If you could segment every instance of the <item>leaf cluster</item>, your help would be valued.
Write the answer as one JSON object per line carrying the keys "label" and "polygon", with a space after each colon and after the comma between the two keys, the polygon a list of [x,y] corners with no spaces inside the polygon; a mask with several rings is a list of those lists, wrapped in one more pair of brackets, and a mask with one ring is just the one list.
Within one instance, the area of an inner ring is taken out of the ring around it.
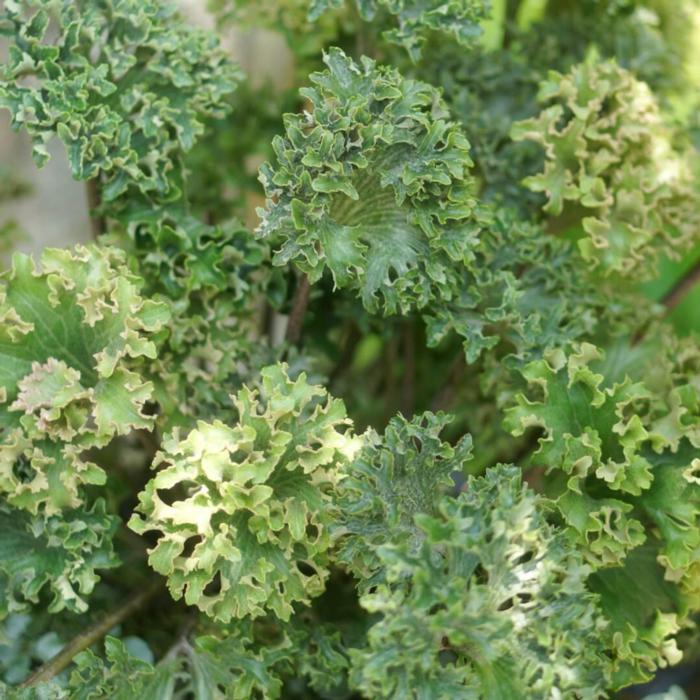
{"label": "leaf cluster", "polygon": [[[5,0],[0,17],[8,58],[0,68],[0,106],[30,139],[37,165],[46,163],[51,138],[63,142],[71,176],[88,184],[93,243],[14,256],[0,279],[0,699],[289,700],[599,700],[658,676],[670,665],[696,663],[700,650],[700,325],[685,309],[700,276],[695,115],[699,83],[691,53],[695,0],[550,0],[546,3],[467,0],[212,1],[218,29],[273,30],[288,39],[293,84],[279,89],[254,71],[244,78],[215,36],[156,0]],[[26,191],[14,174],[0,175],[0,200],[9,203]],[[5,226],[0,249],[18,248]],[[683,698],[671,688],[662,700]]]}

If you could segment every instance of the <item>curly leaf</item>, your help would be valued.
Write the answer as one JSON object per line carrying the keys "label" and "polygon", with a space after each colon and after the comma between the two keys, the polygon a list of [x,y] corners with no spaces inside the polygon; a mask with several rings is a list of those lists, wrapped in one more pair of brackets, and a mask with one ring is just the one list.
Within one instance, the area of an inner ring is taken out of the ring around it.
{"label": "curly leaf", "polygon": [[346,564],[359,579],[367,579],[360,584],[365,588],[373,584],[373,577],[383,568],[376,549],[388,542],[409,542],[414,547],[418,547],[424,535],[413,520],[416,513],[435,514],[441,497],[453,487],[452,472],[460,472],[471,456],[471,436],[465,435],[455,447],[440,440],[439,434],[451,418],[443,414],[426,413],[409,421],[401,416],[393,417],[381,438],[373,431],[365,436],[366,444],[347,468],[338,489],[339,537],[337,559]]}
{"label": "curly leaf", "polygon": [[295,382],[288,378],[285,365],[273,365],[262,370],[260,388],[245,387],[233,398],[239,421],[231,428],[218,421],[210,424],[200,422],[184,441],[175,432],[155,461],[160,470],[139,496],[141,515],[135,514],[129,524],[139,534],[154,530],[162,533],[148,560],[156,570],[167,577],[172,594],[219,620],[261,615],[268,609],[284,620],[290,617],[293,601],[306,602],[323,591],[330,543],[331,506],[329,492],[337,481],[339,469],[357,448],[356,440],[342,432],[349,423],[342,401],[330,398],[321,387],[308,384],[303,373]]}
{"label": "curly leaf", "polygon": [[112,549],[111,540],[117,526],[117,519],[106,514],[104,501],[97,501],[91,509],[78,509],[66,511],[59,516],[31,515],[0,502],[0,619],[10,612],[24,610],[29,603],[38,603],[40,594],[49,593],[48,611],[54,613],[65,609],[75,612],[84,612],[87,608],[85,597],[91,593],[98,579],[94,569],[114,567],[118,563]]}
{"label": "curly leaf", "polygon": [[88,649],[75,657],[76,668],[71,674],[69,682],[71,700],[126,700],[136,697],[151,700],[169,700],[174,697],[173,690],[175,686],[174,665],[170,663],[164,663],[154,667],[148,663],[131,655],[123,642],[114,637],[107,636],[104,643],[106,660],[102,659]]}
{"label": "curly leaf", "polygon": [[113,200],[133,183],[141,192],[160,197],[174,193],[173,173],[180,153],[190,148],[203,129],[201,119],[225,112],[224,96],[233,90],[238,74],[212,36],[191,27],[176,16],[174,5],[153,0],[117,0],[107,3],[96,0],[17,0],[5,3],[0,18],[10,36],[9,59],[0,69],[0,106],[10,110],[14,130],[25,129],[33,141],[35,161],[41,166],[50,158],[45,144],[56,134],[65,145],[73,177],[82,180],[102,177],[104,199]]}
{"label": "curly leaf", "polygon": [[589,570],[562,537],[545,522],[538,497],[522,485],[519,469],[501,466],[468,483],[464,494],[443,501],[437,516],[418,515],[415,522],[425,536],[418,551],[404,543],[387,545],[378,550],[389,580],[361,598],[362,606],[380,618],[369,631],[367,648],[350,651],[353,667],[350,681],[368,697],[398,698],[415,697],[506,700],[549,697],[598,699],[607,685],[608,662],[600,636],[607,625],[585,585]]}
{"label": "curly leaf", "polygon": [[504,343],[522,359],[540,357],[544,350],[562,347],[572,340],[587,337],[612,323],[620,330],[637,328],[650,317],[651,305],[632,290],[597,280],[581,266],[579,256],[571,242],[548,235],[539,227],[522,221],[506,209],[502,209],[488,220],[488,225],[473,242],[471,258],[467,264],[451,266],[447,285],[451,292],[438,294],[423,312],[429,345],[438,345],[451,331],[462,337],[467,361],[472,363],[484,352]]}
{"label": "curly leaf", "polygon": [[[398,26],[385,32],[385,38],[404,47],[414,61],[421,57],[421,49],[426,40],[426,35],[433,31],[453,37],[461,46],[471,46],[481,34],[480,22],[488,16],[491,3],[487,0],[354,0],[358,10],[364,21],[376,23],[378,14],[384,12],[396,18]],[[308,15],[310,20],[314,20],[330,9],[335,9],[343,5],[343,0],[312,0]]]}
{"label": "curly leaf", "polygon": [[282,242],[273,260],[277,264],[293,262],[315,282],[327,267],[337,287],[355,288],[370,311],[383,306],[386,313],[426,304],[432,295],[453,293],[446,281],[452,261],[467,260],[470,245],[479,226],[475,215],[474,182],[470,175],[469,143],[458,128],[444,119],[446,111],[434,87],[404,78],[393,68],[380,67],[365,57],[358,66],[339,49],[331,49],[324,57],[327,69],[311,76],[314,87],[301,90],[314,111],[285,117],[286,136],[276,138],[273,144],[278,163],[263,165],[260,176],[268,197],[267,208],[261,211],[260,235]]}
{"label": "curly leaf", "polygon": [[154,395],[161,407],[160,428],[170,429],[177,425],[192,427],[195,419],[226,418],[231,414],[229,396],[262,367],[273,360],[273,353],[257,341],[259,322],[260,300],[269,280],[269,250],[236,220],[217,226],[207,225],[173,207],[145,211],[139,208],[123,216],[124,229],[109,235],[106,240],[127,250],[144,280],[144,293],[167,304],[171,310],[168,335],[159,346],[158,356],[151,366],[155,384]]}
{"label": "curly leaf", "polygon": [[651,680],[656,670],[679,662],[683,656],[677,645],[676,636],[680,628],[681,614],[685,612],[676,588],[664,578],[664,572],[657,562],[654,544],[646,544],[630,553],[623,566],[598,571],[590,579],[590,588],[600,596],[601,608],[610,622],[606,633],[609,645],[613,652],[611,685],[616,688]]}
{"label": "curly leaf", "polygon": [[114,436],[153,426],[153,419],[145,415],[142,408],[152,393],[152,385],[135,369],[156,356],[155,335],[169,318],[166,306],[141,298],[138,283],[123,264],[124,255],[114,249],[77,246],[74,250],[45,249],[38,268],[31,258],[17,253],[11,271],[0,277],[0,419],[0,492],[9,504],[36,514],[41,509],[48,515],[79,506],[82,502],[81,485],[104,484],[105,474],[97,465],[84,459],[85,449],[106,445]]}
{"label": "curly leaf", "polygon": [[251,639],[247,634],[239,632],[223,639],[211,636],[199,637],[190,655],[190,665],[193,695],[196,700],[248,700],[252,698],[263,700],[275,700],[281,696],[282,682],[278,674],[279,667],[288,666],[293,653],[288,639],[283,639],[281,643],[267,646],[256,651],[251,648]]}
{"label": "curly leaf", "polygon": [[555,216],[561,215],[567,202],[575,203],[587,214],[581,222],[585,235],[578,241],[583,259],[607,272],[651,276],[655,270],[652,262],[660,252],[672,256],[697,239],[697,198],[694,192],[687,154],[678,153],[673,147],[673,135],[663,123],[656,100],[647,86],[613,61],[601,61],[593,55],[587,61],[575,66],[565,75],[553,71],[540,86],[540,101],[548,105],[537,117],[515,124],[511,133],[515,140],[531,139],[544,146],[546,161],[543,172],[525,179],[525,183],[532,191],[545,193],[548,200],[544,210]]}
{"label": "curly leaf", "polygon": [[627,554],[652,534],[660,536],[659,560],[666,569],[667,578],[679,582],[686,593],[697,600],[700,484],[698,477],[700,450],[697,428],[700,415],[700,388],[698,384],[697,349],[691,353],[666,332],[663,349],[656,341],[640,345],[611,347],[609,359],[594,346],[585,343],[567,353],[557,352],[527,365],[522,373],[529,386],[526,393],[515,396],[516,406],[507,409],[505,425],[516,435],[535,425],[545,431],[532,461],[565,478],[552,480],[552,490],[561,513],[584,552],[597,565],[622,565]]}

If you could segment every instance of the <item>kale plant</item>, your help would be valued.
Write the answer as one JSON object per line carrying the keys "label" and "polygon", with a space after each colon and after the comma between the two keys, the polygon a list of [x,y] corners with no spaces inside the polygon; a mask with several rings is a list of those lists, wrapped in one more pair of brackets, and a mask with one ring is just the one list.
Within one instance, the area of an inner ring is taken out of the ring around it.
{"label": "kale plant", "polygon": [[[216,0],[206,4],[216,31],[201,29],[166,0],[5,0],[0,9],[0,103],[13,129],[27,135],[38,168],[47,162],[52,138],[63,144],[71,177],[86,183],[92,242],[27,255],[20,219],[0,227],[0,252],[13,254],[0,278],[0,700],[595,700],[615,697],[673,667],[700,661],[700,137],[700,71],[691,50],[700,38],[700,6],[692,0]],[[283,89],[235,65],[219,39],[259,29],[276,31],[288,42],[293,83]],[[9,166],[2,169],[0,196],[5,203],[26,193]],[[648,699],[683,700],[685,691],[675,687]]]}

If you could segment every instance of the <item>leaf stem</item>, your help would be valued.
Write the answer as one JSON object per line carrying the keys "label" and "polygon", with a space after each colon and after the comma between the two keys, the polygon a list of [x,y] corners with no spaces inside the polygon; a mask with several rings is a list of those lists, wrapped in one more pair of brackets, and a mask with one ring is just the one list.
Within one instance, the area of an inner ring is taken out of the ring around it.
{"label": "leaf stem", "polygon": [[296,344],[300,339],[304,318],[308,305],[310,294],[310,283],[306,275],[301,275],[292,302],[292,308],[289,317],[286,332],[286,339],[289,344]]}
{"label": "leaf stem", "polygon": [[353,359],[357,346],[362,338],[362,334],[355,323],[351,322],[349,331],[346,335],[343,345],[344,347],[342,355],[339,361],[332,371],[329,376],[329,386],[332,387],[343,373],[350,365]]}
{"label": "leaf stem", "polygon": [[466,373],[467,367],[463,350],[459,354],[453,363],[449,371],[445,382],[435,395],[430,405],[430,410],[434,412],[440,410],[448,410],[453,403],[457,389],[459,383]]}
{"label": "leaf stem", "polygon": [[519,0],[506,0],[504,19],[503,48],[507,49],[512,41],[513,35],[513,30],[516,23],[518,10],[520,4]]}
{"label": "leaf stem", "polygon": [[159,580],[149,587],[131,596],[121,607],[98,620],[74,638],[59,652],[34,672],[22,683],[20,687],[31,687],[44,682],[48,682],[68,667],[76,655],[104,637],[111,629],[133,614],[162,589],[163,583]]}
{"label": "leaf stem", "polygon": [[414,411],[415,401],[416,357],[415,327],[410,321],[404,326],[403,341],[404,365],[404,379],[402,388],[401,407],[405,417],[410,418]]}
{"label": "leaf stem", "polygon": [[700,258],[676,283],[662,298],[661,302],[667,309],[666,314],[670,313],[674,309],[675,309],[700,281]]}
{"label": "leaf stem", "polygon": [[94,240],[97,240],[101,234],[105,233],[106,227],[104,218],[96,213],[101,204],[101,197],[99,185],[99,178],[95,177],[86,182],[86,190],[92,234]]}
{"label": "leaf stem", "polygon": [[367,30],[368,23],[364,21],[359,9],[356,4],[353,3],[353,14],[357,24],[357,28],[355,46],[356,57],[358,60],[363,56],[373,56],[373,51],[371,45],[372,43]]}

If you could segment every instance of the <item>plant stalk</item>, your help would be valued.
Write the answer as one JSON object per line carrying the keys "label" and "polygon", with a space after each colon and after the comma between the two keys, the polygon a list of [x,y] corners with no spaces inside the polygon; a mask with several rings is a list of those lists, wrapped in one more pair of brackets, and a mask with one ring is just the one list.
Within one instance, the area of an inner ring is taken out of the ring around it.
{"label": "plant stalk", "polygon": [[415,397],[416,363],[416,353],[415,330],[413,324],[409,322],[404,328],[403,341],[404,365],[404,381],[403,381],[401,402],[402,411],[407,418],[414,413]]}
{"label": "plant stalk", "polygon": [[700,281],[700,260],[698,260],[676,283],[662,298],[661,302],[667,309],[666,314],[668,314],[680,304],[683,300],[695,287]]}
{"label": "plant stalk", "polygon": [[292,308],[289,317],[286,332],[286,339],[289,344],[295,344],[300,341],[303,324],[305,314],[308,306],[310,294],[310,283],[307,276],[303,275],[299,280],[292,302]]}
{"label": "plant stalk", "polygon": [[32,687],[44,682],[48,682],[69,666],[75,656],[102,638],[114,627],[119,624],[138,610],[156,594],[164,586],[160,580],[149,587],[133,595],[119,608],[97,621],[75,637],[59,652],[34,672],[22,683],[20,687]]}
{"label": "plant stalk", "polygon": [[513,30],[516,24],[520,0],[506,0],[506,3],[503,22],[504,22],[503,39],[503,48],[506,50],[511,43],[513,38]]}
{"label": "plant stalk", "polygon": [[459,354],[453,363],[448,374],[445,382],[435,395],[430,405],[430,410],[434,412],[441,410],[448,410],[451,406],[454,400],[459,383],[464,376],[467,370],[467,366],[463,350]]}
{"label": "plant stalk", "polygon": [[101,196],[99,186],[99,178],[96,177],[86,182],[86,189],[90,221],[93,240],[97,240],[106,230],[106,223],[103,217],[96,213],[101,204]]}

